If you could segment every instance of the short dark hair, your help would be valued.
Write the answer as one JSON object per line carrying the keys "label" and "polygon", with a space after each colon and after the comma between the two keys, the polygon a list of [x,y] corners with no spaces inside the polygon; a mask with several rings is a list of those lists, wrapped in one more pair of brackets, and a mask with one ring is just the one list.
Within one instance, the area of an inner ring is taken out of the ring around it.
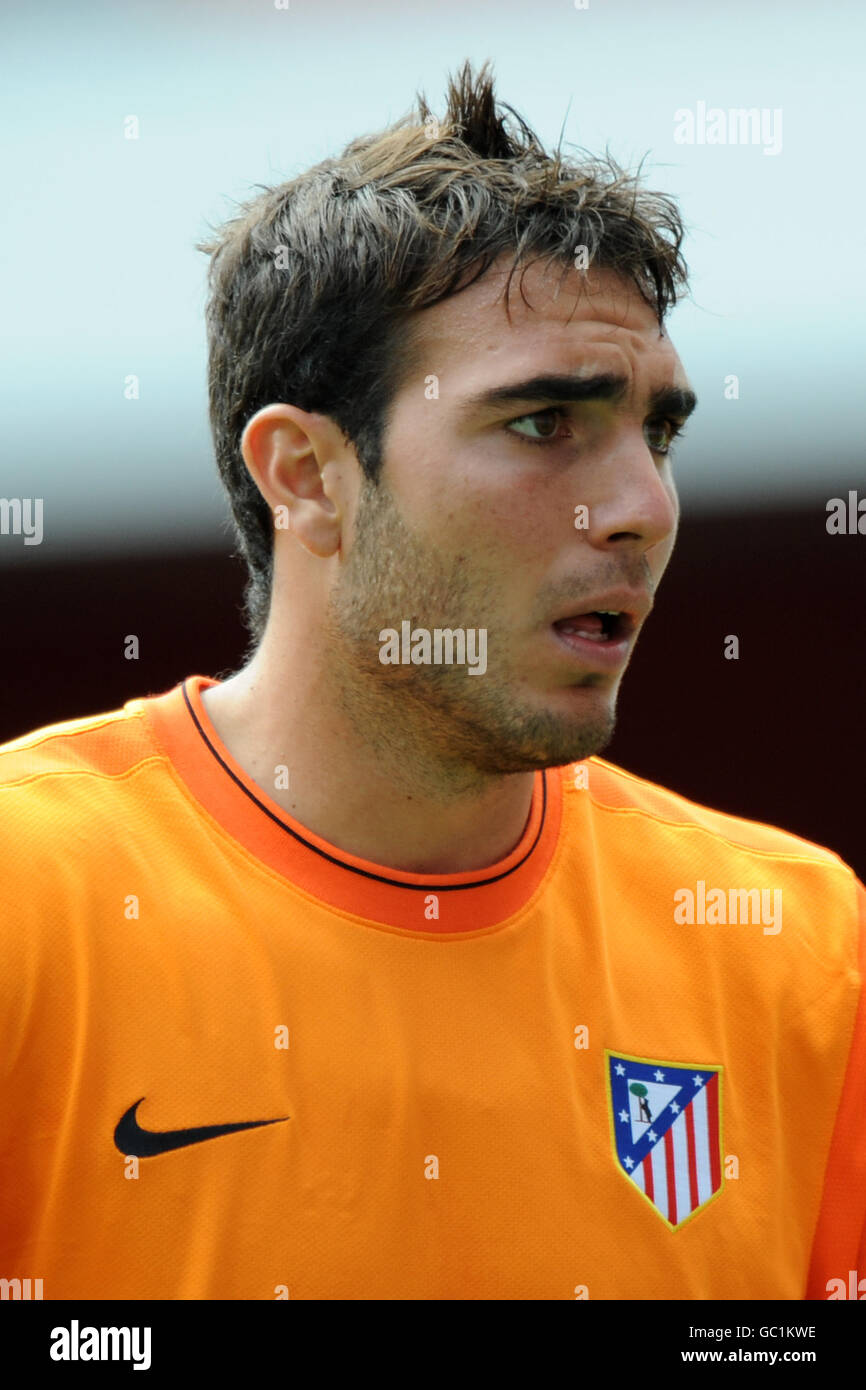
{"label": "short dark hair", "polygon": [[588,262],[628,276],[657,315],[660,327],[689,274],[680,252],[684,229],[673,198],[640,188],[640,172],[628,175],[607,153],[603,159],[582,153],[578,163],[563,160],[560,147],[548,154],[520,114],[496,100],[489,62],[475,76],[468,61],[448,84],[446,113],[440,124],[419,92],[415,109],[381,132],[352,140],[339,157],[326,159],[288,182],[266,187],[197,249],[211,256],[208,279],[209,409],[218,469],[228,495],[247,572],[246,621],[255,647],[261,639],[269,611],[273,572],[273,517],[241,458],[240,442],[247,420],[269,402],[286,402],[330,417],[354,446],[364,474],[374,486],[380,473],[389,405],[413,366],[408,348],[411,315],[474,283],[503,252],[514,252],[506,294],[515,270],[541,258],[575,265],[575,248],[584,245]]}

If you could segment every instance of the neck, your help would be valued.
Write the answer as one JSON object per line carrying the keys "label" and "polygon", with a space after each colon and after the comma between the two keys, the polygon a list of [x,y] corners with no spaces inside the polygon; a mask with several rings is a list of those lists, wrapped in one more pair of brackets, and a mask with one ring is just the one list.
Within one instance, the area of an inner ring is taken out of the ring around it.
{"label": "neck", "polygon": [[[385,712],[354,689],[351,693],[324,661],[311,661],[305,643],[280,643],[277,656],[266,636],[252,661],[229,680],[204,692],[204,703],[219,738],[250,778],[294,819],[342,851],[402,872],[444,874],[482,870],[504,858],[518,844],[531,810],[533,773],[491,774],[455,764],[435,742],[435,725],[430,715],[414,711],[393,692]],[[288,787],[276,785],[275,767],[288,767]]]}

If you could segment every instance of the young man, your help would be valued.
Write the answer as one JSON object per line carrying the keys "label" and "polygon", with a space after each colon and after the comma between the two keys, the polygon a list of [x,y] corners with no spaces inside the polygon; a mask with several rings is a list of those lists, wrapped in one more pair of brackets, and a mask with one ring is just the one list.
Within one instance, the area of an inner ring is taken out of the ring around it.
{"label": "young man", "polygon": [[248,662],[224,682],[200,676],[113,712],[40,730],[0,750],[3,933],[0,1274],[43,1279],[46,1299],[825,1299],[866,1265],[866,1040],[862,990],[865,891],[838,855],[785,832],[701,807],[604,762],[622,675],[672,552],[679,513],[669,449],[696,401],[663,322],[685,281],[677,208],[607,163],[564,164],[467,66],[451,85],[441,126],[427,108],[248,204],[211,242],[210,397],[217,456],[250,570]]}

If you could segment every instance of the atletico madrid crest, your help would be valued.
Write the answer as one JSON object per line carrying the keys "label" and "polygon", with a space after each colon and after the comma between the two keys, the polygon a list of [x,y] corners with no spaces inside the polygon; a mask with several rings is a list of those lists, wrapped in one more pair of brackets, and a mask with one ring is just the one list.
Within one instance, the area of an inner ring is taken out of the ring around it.
{"label": "atletico madrid crest", "polygon": [[674,1064],[605,1051],[614,1152],[623,1171],[671,1228],[678,1229],[720,1191],[722,1184],[721,1157],[721,1066]]}

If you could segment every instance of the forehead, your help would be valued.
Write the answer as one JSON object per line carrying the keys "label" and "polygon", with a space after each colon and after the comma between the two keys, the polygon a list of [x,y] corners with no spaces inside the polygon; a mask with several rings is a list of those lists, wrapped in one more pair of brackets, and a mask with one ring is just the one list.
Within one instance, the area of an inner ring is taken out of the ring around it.
{"label": "forehead", "polygon": [[607,371],[628,377],[635,386],[690,385],[670,338],[660,332],[657,318],[631,281],[608,269],[591,269],[585,273],[557,262],[536,262],[514,272],[506,301],[505,292],[513,257],[507,256],[494,263],[484,275],[466,289],[414,315],[411,328],[412,358],[418,369],[453,383],[461,396],[501,383],[504,376],[529,376],[547,368],[589,375]]}

